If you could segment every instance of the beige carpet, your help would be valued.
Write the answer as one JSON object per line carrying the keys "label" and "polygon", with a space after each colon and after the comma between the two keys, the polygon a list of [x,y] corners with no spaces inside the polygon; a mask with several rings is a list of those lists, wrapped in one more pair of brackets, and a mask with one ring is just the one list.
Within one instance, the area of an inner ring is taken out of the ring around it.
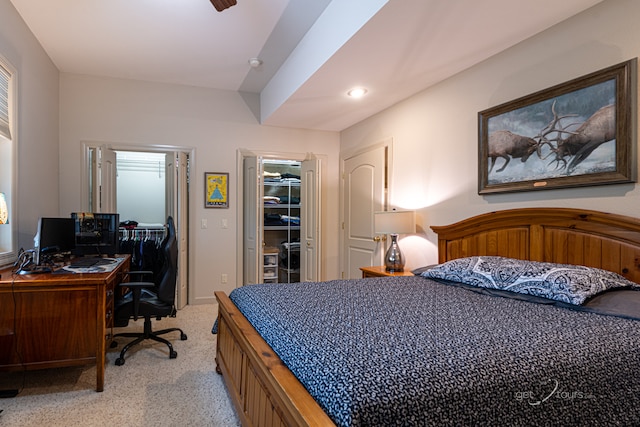
{"label": "beige carpet", "polygon": [[[153,322],[156,330],[176,326],[182,328],[189,338],[182,342],[176,332],[167,335],[179,357],[169,360],[167,346],[150,341],[129,351],[124,366],[116,366],[114,362],[119,353],[119,348],[108,352],[104,392],[95,392],[96,368],[89,366],[14,373],[0,373],[0,390],[16,388],[21,390],[17,397],[0,399],[0,426],[42,427],[73,426],[238,426],[239,422],[235,414],[220,375],[215,372],[215,352],[216,336],[211,334],[211,328],[217,314],[217,305],[192,305],[180,310],[176,317]],[[142,331],[142,319],[116,331]],[[129,342],[130,338],[120,338],[119,343]]]}

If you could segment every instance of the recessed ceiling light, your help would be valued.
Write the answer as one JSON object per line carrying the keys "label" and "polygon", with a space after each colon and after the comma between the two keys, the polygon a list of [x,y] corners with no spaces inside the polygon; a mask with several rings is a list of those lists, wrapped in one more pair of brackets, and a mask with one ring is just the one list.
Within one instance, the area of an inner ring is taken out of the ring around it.
{"label": "recessed ceiling light", "polygon": [[354,88],[348,91],[347,94],[349,96],[355,98],[359,98],[363,96],[367,93],[367,89],[359,87],[360,88]]}
{"label": "recessed ceiling light", "polygon": [[260,66],[262,64],[262,60],[261,60],[258,58],[250,58],[248,61],[248,62],[252,68],[256,68]]}

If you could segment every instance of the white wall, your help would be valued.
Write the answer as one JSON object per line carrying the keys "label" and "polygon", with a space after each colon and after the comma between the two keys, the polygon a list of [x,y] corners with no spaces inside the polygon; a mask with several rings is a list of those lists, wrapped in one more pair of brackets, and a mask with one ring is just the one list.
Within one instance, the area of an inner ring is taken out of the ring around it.
{"label": "white wall", "polygon": [[[81,192],[82,141],[95,141],[109,143],[117,147],[150,146],[190,147],[196,150],[192,162],[189,200],[190,212],[190,280],[190,302],[208,302],[213,300],[213,291],[220,290],[230,292],[236,285],[236,174],[236,152],[239,148],[290,153],[315,152],[329,159],[324,167],[327,178],[323,227],[323,258],[325,266],[323,277],[328,279],[337,278],[338,226],[338,167],[339,133],[278,128],[259,125],[239,94],[235,92],[147,82],[91,77],[63,73],[60,78],[60,164],[61,178],[60,210],[65,211],[84,210]],[[230,172],[230,209],[204,209],[204,172]],[[225,285],[219,282],[223,273],[228,275],[229,282]],[[200,229],[201,219],[207,219],[208,229]],[[229,229],[223,229],[220,224],[224,218],[228,221]]]}
{"label": "white wall", "polygon": [[629,184],[484,196],[477,195],[478,145],[477,113],[483,110],[612,65],[640,56],[640,27],[636,24],[640,13],[640,0],[607,0],[602,3],[520,44],[345,130],[341,134],[341,153],[348,153],[391,137],[393,141],[393,159],[390,197],[392,205],[407,208],[417,208],[420,226],[428,230],[421,239],[413,237],[401,240],[409,268],[437,262],[436,237],[428,226],[449,224],[473,215],[503,209],[536,206],[556,206],[592,209],[638,217],[640,191],[637,185]]}
{"label": "white wall", "polygon": [[141,223],[165,224],[166,220],[166,190],[165,153],[151,153],[117,152],[117,209],[120,216],[120,221],[132,220]]}
{"label": "white wall", "polygon": [[13,6],[8,0],[0,0],[0,54],[17,69],[18,87],[18,129],[13,129],[18,146],[17,203],[17,212],[11,213],[13,224],[18,226],[18,246],[27,249],[33,247],[33,237],[36,231],[38,218],[42,216],[55,216],[59,215],[58,146],[58,128],[59,75],[58,71]]}

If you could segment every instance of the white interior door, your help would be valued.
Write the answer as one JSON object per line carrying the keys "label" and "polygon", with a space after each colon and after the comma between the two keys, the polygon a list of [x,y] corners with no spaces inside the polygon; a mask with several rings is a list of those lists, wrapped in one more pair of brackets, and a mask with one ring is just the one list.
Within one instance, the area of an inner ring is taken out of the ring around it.
{"label": "white interior door", "polygon": [[262,158],[258,157],[245,157],[243,161],[243,235],[243,285],[261,283],[263,282],[263,272],[261,258],[263,237],[262,233],[263,227],[263,209],[262,162]]}
{"label": "white interior door", "polygon": [[101,213],[117,213],[116,152],[110,149],[105,145],[94,148],[91,158],[92,164],[90,169],[92,174],[91,182],[92,186],[91,208],[92,212]]}
{"label": "white interior door", "polygon": [[177,226],[178,230],[179,244],[178,274],[179,280],[178,284],[177,307],[182,308],[187,304],[188,298],[188,228],[188,217],[188,157],[187,153],[181,152],[177,152],[178,164],[178,208],[177,215],[179,220]]}
{"label": "white interior door", "polygon": [[321,198],[320,173],[320,160],[311,155],[301,163],[301,206],[300,261],[300,281],[319,281],[321,244],[320,233],[320,202]]}
{"label": "white interior door", "polygon": [[177,198],[178,190],[178,164],[177,153],[166,153],[165,158],[165,209],[164,220],[169,216],[174,217],[174,222],[177,222],[176,214],[178,207],[178,202]]}
{"label": "white interior door", "polygon": [[387,146],[381,146],[349,158],[344,161],[343,206],[344,229],[343,278],[350,279],[362,277],[360,267],[364,266],[381,265],[383,260],[383,243],[374,241],[374,211],[383,211],[386,202],[385,193],[386,171],[386,158]]}
{"label": "white interior door", "polygon": [[176,294],[176,308],[181,309],[188,304],[188,191],[188,157],[187,153],[181,152],[171,152],[166,154],[165,176],[166,212],[165,217],[172,216],[176,227],[176,232],[178,243],[178,260]]}

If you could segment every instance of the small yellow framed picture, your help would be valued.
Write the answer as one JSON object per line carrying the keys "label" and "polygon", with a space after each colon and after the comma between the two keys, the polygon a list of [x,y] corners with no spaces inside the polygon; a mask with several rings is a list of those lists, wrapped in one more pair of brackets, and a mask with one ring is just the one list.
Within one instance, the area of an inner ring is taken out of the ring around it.
{"label": "small yellow framed picture", "polygon": [[229,182],[229,174],[227,173],[205,172],[205,208],[228,208],[229,206],[228,192]]}

